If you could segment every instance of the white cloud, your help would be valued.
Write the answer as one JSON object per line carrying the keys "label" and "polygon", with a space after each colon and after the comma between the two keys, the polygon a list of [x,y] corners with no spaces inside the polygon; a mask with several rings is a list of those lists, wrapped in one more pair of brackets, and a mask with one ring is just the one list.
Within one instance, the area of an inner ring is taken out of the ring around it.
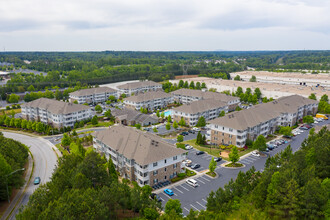
{"label": "white cloud", "polygon": [[205,0],[122,0],[118,1],[110,0],[58,0],[54,1],[36,0],[1,0],[0,15],[0,46],[4,46],[10,50],[104,50],[108,49],[119,50],[205,50],[224,49],[231,50],[278,49],[330,49],[330,1],[324,0]]}

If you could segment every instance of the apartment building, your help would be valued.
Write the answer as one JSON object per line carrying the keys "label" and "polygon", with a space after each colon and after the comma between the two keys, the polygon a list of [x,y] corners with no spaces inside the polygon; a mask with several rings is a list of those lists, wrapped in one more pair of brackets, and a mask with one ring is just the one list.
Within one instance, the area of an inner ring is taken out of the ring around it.
{"label": "apartment building", "polygon": [[177,174],[184,171],[184,167],[181,162],[186,158],[186,151],[168,143],[156,135],[141,131],[134,128],[120,125],[116,125],[104,130],[94,133],[93,146],[99,153],[104,153],[108,159],[110,156],[117,170],[123,177],[136,182],[141,186],[148,185],[153,186],[159,182],[163,182],[177,176]]}
{"label": "apartment building", "polygon": [[138,110],[142,107],[142,108],[146,108],[150,110],[152,110],[166,107],[168,104],[173,103],[173,98],[171,94],[166,93],[162,91],[149,91],[151,92],[142,93],[126,98],[125,97],[124,103],[126,107],[132,108]]}
{"label": "apartment building", "polygon": [[174,101],[185,104],[188,103],[199,100],[206,99],[212,99],[215,101],[219,101],[226,102],[228,106],[228,111],[233,111],[237,107],[240,102],[240,98],[239,97],[235,97],[221,93],[215,92],[204,91],[198,90],[186,89],[182,88],[184,89],[180,89],[173,92],[172,93]]}
{"label": "apartment building", "polygon": [[254,140],[260,135],[266,136],[270,134],[273,134],[278,126],[292,126],[306,115],[316,114],[318,105],[318,102],[298,95],[291,95],[293,96],[282,97],[275,101],[254,106],[252,108],[236,112],[231,113],[223,117],[209,121],[209,126],[210,130],[208,131],[211,138],[211,143],[219,145],[221,144],[228,145],[233,144],[242,147],[245,145],[247,139]]}
{"label": "apartment building", "polygon": [[84,89],[73,92],[69,94],[69,101],[72,103],[77,100],[78,104],[85,104],[83,103],[94,104],[104,102],[108,100],[109,96],[114,96],[118,99],[118,95],[117,90],[107,87],[98,87],[96,88]]}
{"label": "apartment building", "polygon": [[195,101],[188,103],[178,107],[171,110],[173,120],[178,121],[180,121],[182,117],[189,126],[194,126],[198,123],[199,118],[203,116],[206,120],[210,120],[214,119],[218,117],[220,112],[224,111],[226,114],[228,111],[228,106],[226,102],[219,101],[215,101],[212,99],[204,99],[196,101]]}
{"label": "apartment building", "polygon": [[38,99],[21,105],[22,113],[22,118],[29,120],[35,121],[39,121],[45,124],[49,124],[56,128],[67,127],[73,127],[75,122],[88,119],[92,117],[91,110],[89,106],[82,105],[59,101],[51,99],[43,98]]}
{"label": "apartment building", "polygon": [[162,85],[159,83],[158,83],[151,81],[139,81],[141,82],[126,83],[128,84],[121,85],[117,87],[119,91],[120,94],[125,94],[129,97],[132,93],[137,94],[142,92],[155,91],[162,90]]}

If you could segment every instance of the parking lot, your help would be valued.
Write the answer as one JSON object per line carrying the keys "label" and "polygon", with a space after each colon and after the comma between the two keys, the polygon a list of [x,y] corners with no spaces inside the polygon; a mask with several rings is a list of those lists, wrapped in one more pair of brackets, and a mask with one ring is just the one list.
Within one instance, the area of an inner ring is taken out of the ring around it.
{"label": "parking lot", "polygon": [[[199,172],[209,169],[209,165],[210,161],[211,160],[213,156],[206,153],[205,153],[201,155],[196,155],[196,152],[199,150],[194,149],[188,150],[187,160],[188,159],[192,161],[192,164],[196,164],[196,163],[201,165],[201,167],[195,170]],[[217,162],[218,166],[227,161],[221,160],[223,161]]]}

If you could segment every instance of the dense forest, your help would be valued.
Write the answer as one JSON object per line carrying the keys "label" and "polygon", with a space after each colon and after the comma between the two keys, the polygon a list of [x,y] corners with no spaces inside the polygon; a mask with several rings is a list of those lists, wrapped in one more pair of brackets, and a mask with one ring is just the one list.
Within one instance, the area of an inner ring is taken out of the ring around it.
{"label": "dense forest", "polygon": [[34,70],[43,72],[46,74],[22,73],[11,73],[11,80],[8,81],[6,86],[0,87],[1,98],[6,99],[6,93],[26,91],[31,84],[38,90],[43,90],[55,87],[63,88],[75,86],[78,81],[83,85],[91,85],[108,83],[128,80],[147,79],[155,81],[162,81],[174,78],[174,76],[184,74],[205,76],[219,78],[230,79],[230,72],[235,72],[245,70],[249,67],[259,70],[274,70],[278,71],[283,69],[290,70],[310,70],[321,71],[330,70],[330,51],[269,51],[247,52],[143,52],[121,51],[106,51],[102,52],[0,52],[0,59],[1,69],[7,71],[23,69]]}
{"label": "dense forest", "polygon": [[119,181],[113,163],[93,151],[70,155],[61,158],[58,166],[50,182],[38,188],[31,197],[27,207],[15,218],[20,219],[108,219],[127,218],[150,219],[247,219],[251,220],[260,219],[330,219],[330,144],[330,132],[324,128],[316,134],[312,128],[309,137],[303,143],[301,149],[293,153],[290,146],[280,153],[267,160],[264,172],[260,173],[253,168],[245,173],[240,172],[235,180],[232,180],[222,188],[210,193],[207,200],[207,210],[199,212],[191,210],[187,217],[183,216],[179,200],[169,200],[164,207],[164,213],[160,215],[160,205],[149,197],[152,189],[148,186],[140,187],[136,184],[125,181]]}
{"label": "dense forest", "polygon": [[10,197],[13,187],[18,188],[24,184],[24,180],[22,176],[23,171],[19,171],[10,175],[9,174],[17,170],[24,168],[26,162],[28,157],[28,148],[24,145],[14,140],[9,138],[5,138],[0,131],[0,200],[7,200],[8,196],[6,187],[6,183],[8,182],[9,194]]}

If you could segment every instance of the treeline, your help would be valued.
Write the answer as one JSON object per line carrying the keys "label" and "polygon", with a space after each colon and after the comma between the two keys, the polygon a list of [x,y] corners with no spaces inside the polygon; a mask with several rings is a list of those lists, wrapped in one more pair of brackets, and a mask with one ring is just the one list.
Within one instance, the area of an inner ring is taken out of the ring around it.
{"label": "treeline", "polygon": [[7,187],[8,182],[8,186],[9,198],[13,188],[18,188],[24,185],[24,178],[22,177],[23,171],[19,171],[12,173],[17,170],[24,168],[26,162],[28,157],[28,148],[21,143],[9,138],[5,138],[0,131],[0,200],[8,200]]}
{"label": "treeline", "polygon": [[147,219],[156,219],[159,215],[156,208],[161,205],[150,198],[152,188],[149,186],[140,187],[135,183],[130,184],[127,180],[118,181],[118,175],[114,165],[111,159],[108,160],[97,153],[93,151],[88,151],[81,154],[79,150],[78,154],[74,151],[69,155],[60,158],[58,166],[55,171],[50,182],[41,186],[34,192],[25,208],[16,217],[16,219],[113,219],[139,217],[143,217]]}
{"label": "treeline", "polygon": [[207,88],[205,83],[196,82],[196,85],[194,81],[192,81],[189,83],[186,81],[180,80],[178,84],[169,82],[168,81],[163,83],[162,86],[163,90],[167,93],[183,88],[190,89],[194,89],[198,90],[205,89]]}

